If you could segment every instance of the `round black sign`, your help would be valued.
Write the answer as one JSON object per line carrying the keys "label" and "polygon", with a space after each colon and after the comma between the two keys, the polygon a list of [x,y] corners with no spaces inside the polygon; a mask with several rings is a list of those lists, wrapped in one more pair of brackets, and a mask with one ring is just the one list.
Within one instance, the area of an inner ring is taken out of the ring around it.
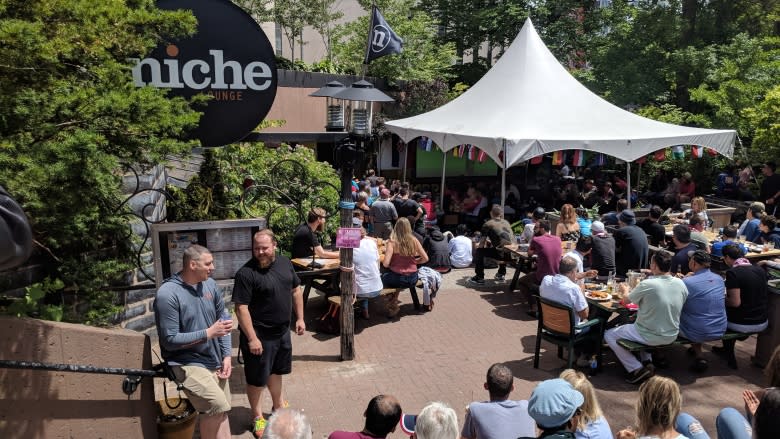
{"label": "round black sign", "polygon": [[204,113],[194,134],[204,146],[220,146],[235,142],[243,138],[263,120],[273,104],[277,87],[277,73],[273,48],[262,29],[251,16],[228,0],[159,0],[156,7],[167,10],[190,9],[198,21],[197,33],[191,37],[180,41],[173,41],[155,49],[146,59],[138,60],[133,68],[133,79],[136,86],[152,86],[169,89],[174,96],[192,97],[197,94],[208,94],[211,98],[205,108],[196,108]]}

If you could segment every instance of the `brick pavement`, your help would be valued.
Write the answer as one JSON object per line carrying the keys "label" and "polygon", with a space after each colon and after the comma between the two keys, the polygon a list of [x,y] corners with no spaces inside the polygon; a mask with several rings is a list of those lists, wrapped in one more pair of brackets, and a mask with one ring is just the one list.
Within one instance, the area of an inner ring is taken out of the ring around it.
{"label": "brick pavement", "polygon": [[[316,317],[323,314],[327,307],[323,298],[312,296],[306,310],[307,333],[293,339],[294,353],[293,373],[284,379],[284,393],[291,406],[304,409],[312,423],[315,438],[325,437],[335,429],[358,431],[363,427],[362,414],[369,399],[379,393],[392,394],[399,398],[404,411],[416,413],[429,401],[439,400],[446,402],[456,409],[462,426],[464,407],[471,401],[488,398],[482,386],[487,368],[494,362],[505,362],[516,376],[513,399],[527,399],[538,381],[557,376],[566,364],[556,356],[555,346],[544,344],[539,370],[532,368],[536,321],[526,316],[516,294],[505,293],[506,284],[495,284],[490,281],[493,271],[487,270],[487,286],[475,289],[465,286],[465,281],[474,271],[465,269],[448,273],[432,313],[415,314],[408,293],[401,295],[402,304],[399,318],[389,321],[383,314],[380,301],[371,302],[372,320],[356,320],[355,361],[339,362],[340,339],[336,336],[317,332]],[[725,361],[709,353],[710,369],[700,376],[688,372],[689,361],[683,348],[668,353],[672,368],[659,372],[676,379],[683,389],[684,409],[700,419],[709,433],[715,435],[714,422],[718,409],[730,405],[741,409],[741,391],[747,387],[758,387],[765,381],[760,370],[748,364],[756,340],[737,343],[739,371],[726,368]],[[604,371],[592,380],[598,391],[601,404],[614,432],[632,423],[637,387],[624,383],[622,368],[611,353],[606,353]],[[234,408],[230,416],[231,428],[235,438],[252,438],[247,429],[250,417],[242,367],[238,365],[231,380]],[[270,398],[266,391],[263,408],[270,412]],[[389,437],[402,439],[404,435],[398,430]]]}

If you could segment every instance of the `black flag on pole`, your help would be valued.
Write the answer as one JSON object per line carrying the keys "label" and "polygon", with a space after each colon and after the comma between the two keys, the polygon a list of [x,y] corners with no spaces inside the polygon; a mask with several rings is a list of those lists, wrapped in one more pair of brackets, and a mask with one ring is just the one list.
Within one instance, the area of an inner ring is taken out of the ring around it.
{"label": "black flag on pole", "polygon": [[372,15],[370,23],[369,35],[365,59],[363,64],[369,64],[372,60],[383,56],[402,52],[403,46],[403,41],[390,27],[376,6],[372,7]]}

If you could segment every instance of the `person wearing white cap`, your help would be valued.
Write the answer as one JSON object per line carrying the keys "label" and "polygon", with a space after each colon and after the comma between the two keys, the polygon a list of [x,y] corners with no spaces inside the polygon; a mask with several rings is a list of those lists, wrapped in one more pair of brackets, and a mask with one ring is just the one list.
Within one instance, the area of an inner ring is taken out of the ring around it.
{"label": "person wearing white cap", "polygon": [[[575,439],[575,432],[579,424],[579,411],[584,402],[584,396],[565,380],[557,378],[543,381],[537,385],[533,391],[528,403],[528,413],[536,423],[541,432],[537,439]],[[531,439],[527,437],[522,439]]]}

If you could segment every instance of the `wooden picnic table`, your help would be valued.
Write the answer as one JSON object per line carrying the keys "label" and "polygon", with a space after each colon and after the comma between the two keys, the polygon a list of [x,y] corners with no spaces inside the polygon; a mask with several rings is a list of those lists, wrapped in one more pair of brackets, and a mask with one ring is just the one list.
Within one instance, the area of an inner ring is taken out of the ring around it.
{"label": "wooden picnic table", "polygon": [[[301,280],[303,287],[303,303],[305,308],[311,289],[316,279],[338,279],[339,267],[340,259],[326,259],[316,258],[313,260],[322,266],[318,268],[310,268],[312,258],[296,258],[291,260],[296,269],[296,273]],[[337,282],[332,288],[337,288]]]}

